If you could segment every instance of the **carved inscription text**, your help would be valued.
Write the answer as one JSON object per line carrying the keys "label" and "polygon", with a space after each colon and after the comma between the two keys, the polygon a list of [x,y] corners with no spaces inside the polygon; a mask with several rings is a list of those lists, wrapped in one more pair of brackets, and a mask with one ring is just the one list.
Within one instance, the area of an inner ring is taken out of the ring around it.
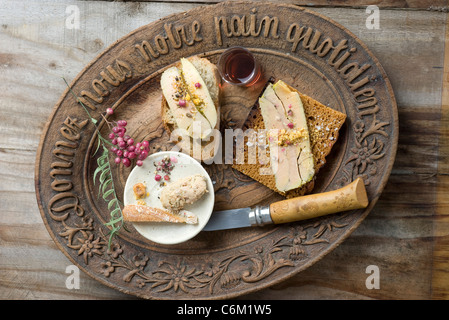
{"label": "carved inscription text", "polygon": [[63,139],[56,141],[55,146],[52,152],[55,159],[51,164],[50,178],[52,178],[51,189],[57,193],[49,200],[48,206],[49,208],[49,213],[52,219],[58,221],[62,221],[66,220],[72,211],[79,216],[84,216],[84,210],[80,205],[78,196],[72,192],[73,186],[72,182],[70,178],[73,173],[72,169],[75,156],[75,152],[79,145],[78,141],[81,139],[81,131],[86,125],[89,120],[80,121],[67,117],[60,129],[60,133]]}
{"label": "carved inscription text", "polygon": [[151,62],[152,60],[157,58],[161,55],[167,55],[170,51],[170,46],[174,49],[180,49],[184,43],[188,46],[192,46],[197,42],[201,42],[203,39],[200,33],[201,29],[201,24],[195,20],[190,26],[186,27],[183,25],[177,26],[173,26],[173,24],[164,24],[164,33],[159,34],[150,42],[145,40],[140,43],[135,45],[135,48],[142,58],[147,62]]}
{"label": "carved inscription text", "polygon": [[219,46],[223,46],[223,41],[222,39],[223,35],[229,38],[242,36],[247,37],[257,37],[262,34],[266,38],[271,37],[274,39],[280,38],[279,31],[279,17],[273,17],[265,16],[261,19],[257,20],[256,10],[252,10],[252,12],[247,18],[247,15],[234,15],[231,17],[224,16],[218,17],[214,17],[214,26],[216,41]]}
{"label": "carved inscription text", "polygon": [[370,83],[372,76],[368,76],[360,77],[364,74],[371,68],[371,64],[365,64],[361,65],[355,61],[350,62],[351,57],[357,51],[357,47],[349,47],[347,39],[343,39],[336,43],[329,37],[324,37],[320,31],[311,27],[300,26],[298,23],[294,23],[289,26],[286,35],[286,40],[292,44],[291,51],[296,52],[300,47],[321,58],[326,59],[326,61],[342,78],[351,91],[357,104],[358,114],[361,117],[377,113],[380,109],[377,98],[374,96],[376,92],[373,88],[366,88],[366,85]]}

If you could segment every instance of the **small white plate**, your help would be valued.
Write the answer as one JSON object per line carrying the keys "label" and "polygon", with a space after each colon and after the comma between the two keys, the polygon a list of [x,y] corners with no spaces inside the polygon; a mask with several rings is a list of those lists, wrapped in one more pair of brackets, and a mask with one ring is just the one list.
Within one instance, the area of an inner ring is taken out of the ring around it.
{"label": "small white plate", "polygon": [[[193,213],[198,217],[198,224],[186,224],[155,222],[145,222],[133,223],[133,225],[140,234],[151,241],[162,244],[177,244],[188,240],[196,236],[204,227],[207,223],[212,213],[215,201],[213,184],[207,172],[198,161],[187,155],[179,152],[168,151],[166,152],[159,152],[151,155],[146,159],[141,167],[136,166],[131,172],[126,183],[124,193],[124,205],[129,205],[138,204],[133,191],[133,186],[137,183],[143,183],[146,187],[148,195],[146,198],[142,199],[147,205],[152,207],[163,208],[159,198],[162,189],[161,182],[165,181],[168,184],[176,181],[181,178],[196,174],[200,174],[206,178],[208,192],[200,199],[193,204],[183,208]],[[163,177],[159,182],[155,180],[155,172],[156,168],[154,164],[162,160],[165,156],[177,158],[177,163],[174,163],[174,168],[171,172],[169,181],[164,180],[164,173],[158,173]]]}

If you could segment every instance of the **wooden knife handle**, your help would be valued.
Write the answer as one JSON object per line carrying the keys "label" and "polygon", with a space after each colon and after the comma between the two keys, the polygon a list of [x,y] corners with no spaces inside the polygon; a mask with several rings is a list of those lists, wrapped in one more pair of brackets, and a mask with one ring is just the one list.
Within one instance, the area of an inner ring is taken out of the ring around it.
{"label": "wooden knife handle", "polygon": [[270,214],[274,224],[278,224],[314,218],[333,213],[350,210],[365,208],[368,206],[368,200],[363,179],[359,178],[346,186],[336,190],[323,193],[309,195],[285,200],[270,204]]}

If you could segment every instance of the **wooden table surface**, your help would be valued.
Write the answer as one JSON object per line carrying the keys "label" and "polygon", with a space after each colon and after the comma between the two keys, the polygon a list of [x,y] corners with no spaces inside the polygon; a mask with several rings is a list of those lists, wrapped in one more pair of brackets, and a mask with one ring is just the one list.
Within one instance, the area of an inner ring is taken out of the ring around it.
{"label": "wooden table surface", "polygon": [[[397,156],[389,181],[378,203],[356,231],[331,253],[308,269],[284,282],[241,298],[248,299],[449,299],[449,141],[449,46],[448,1],[390,0],[343,1],[301,0],[297,1],[281,1],[305,5],[345,26],[363,41],[379,60],[389,77],[397,100],[399,115],[399,140]],[[65,285],[69,275],[65,269],[72,264],[53,242],[42,221],[35,197],[34,180],[35,156],[42,130],[65,86],[62,76],[70,82],[100,52],[116,40],[137,28],[170,14],[185,11],[200,5],[213,5],[213,1],[152,1],[130,2],[54,0],[38,1],[0,0],[0,295],[0,299],[135,299],[105,286],[81,272],[79,289],[70,289]],[[377,5],[379,9],[379,29],[367,29],[367,5]],[[373,265],[379,272],[379,288],[369,288],[371,269]],[[73,12],[79,12],[79,29],[73,19]]]}

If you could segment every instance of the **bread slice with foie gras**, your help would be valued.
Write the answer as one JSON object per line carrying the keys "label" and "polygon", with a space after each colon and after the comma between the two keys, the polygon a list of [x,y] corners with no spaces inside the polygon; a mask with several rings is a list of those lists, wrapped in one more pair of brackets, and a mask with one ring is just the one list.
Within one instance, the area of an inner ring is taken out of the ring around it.
{"label": "bread slice with foie gras", "polygon": [[[271,163],[271,142],[268,137],[266,147],[266,153],[270,158],[268,162],[258,156],[256,163],[248,161],[252,150],[245,143],[244,148],[245,159],[242,164],[235,162],[231,167],[259,182],[272,190],[277,192],[287,198],[291,198],[303,195],[309,193],[313,190],[316,178],[319,171],[326,163],[326,158],[330,154],[333,147],[338,139],[340,130],[344,124],[346,119],[346,115],[330,107],[326,106],[314,99],[300,92],[285,82],[279,82],[280,86],[278,86],[274,79],[270,79],[265,89],[269,87],[273,90],[277,87],[279,96],[283,94],[279,89],[286,90],[287,95],[289,92],[297,92],[304,108],[304,114],[308,129],[310,148],[313,160],[313,165],[314,173],[310,181],[303,184],[299,187],[285,191],[281,191],[276,185],[276,180]],[[266,125],[262,113],[260,103],[263,99],[257,101],[251,111],[243,127],[243,130],[251,129],[257,132],[266,129]],[[299,167],[298,174],[303,180],[307,181],[312,172],[305,164],[312,165],[307,153],[303,153],[303,159],[300,154],[297,162],[303,164]],[[289,137],[286,130],[282,138],[285,143],[288,138],[291,140],[301,139],[301,131],[298,131],[296,135]],[[265,90],[260,97],[266,99],[267,95],[264,96]],[[281,146],[275,145],[275,149],[281,149]],[[290,180],[299,181],[297,177]],[[271,91],[267,91],[269,99]],[[271,109],[272,117],[275,113]],[[270,102],[266,102],[273,106],[275,105]],[[259,148],[261,148],[261,142],[259,142]]]}
{"label": "bread slice with foie gras", "polygon": [[[303,105],[300,96],[296,91],[292,91],[283,81],[280,80],[273,85],[269,84],[266,88],[259,102],[266,129],[275,129],[279,130],[276,135],[271,135],[269,138],[270,150],[272,151],[277,147],[277,159],[272,154],[271,161],[272,167],[275,171],[276,188],[283,192],[298,188],[311,181],[315,173],[308,128]],[[266,110],[274,107],[276,113],[267,114]],[[288,176],[288,180],[284,179]]]}
{"label": "bread slice with foie gras", "polygon": [[176,145],[178,151],[188,154],[198,160],[207,161],[212,159],[217,154],[221,139],[217,137],[220,123],[220,78],[217,67],[207,59],[196,56],[182,59],[163,73],[161,77],[162,98],[161,115],[164,127],[170,135],[172,140]]}

